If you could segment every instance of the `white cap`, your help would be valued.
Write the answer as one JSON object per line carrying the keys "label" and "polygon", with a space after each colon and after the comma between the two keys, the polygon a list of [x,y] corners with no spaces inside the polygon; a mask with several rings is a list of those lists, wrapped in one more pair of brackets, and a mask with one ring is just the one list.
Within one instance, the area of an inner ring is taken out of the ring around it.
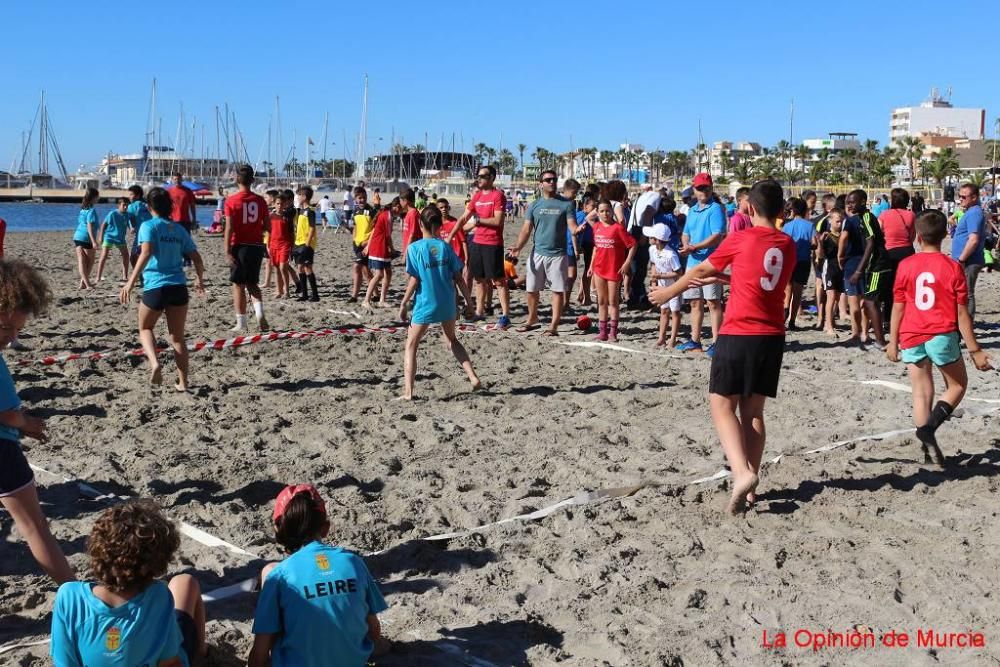
{"label": "white cap", "polygon": [[668,242],[671,236],[671,231],[668,225],[661,223],[657,223],[651,226],[643,227],[643,233],[645,236],[659,240],[663,242]]}

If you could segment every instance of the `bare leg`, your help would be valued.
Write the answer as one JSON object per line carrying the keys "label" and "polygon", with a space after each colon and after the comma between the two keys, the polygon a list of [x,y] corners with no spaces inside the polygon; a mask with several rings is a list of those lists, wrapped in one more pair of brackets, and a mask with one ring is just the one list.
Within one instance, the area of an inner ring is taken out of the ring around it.
{"label": "bare leg", "polygon": [[605,281],[606,299],[608,306],[608,314],[610,320],[615,321],[619,320],[620,288],[622,283],[619,281]]}
{"label": "bare leg", "polygon": [[661,347],[666,345],[666,332],[671,314],[669,309],[662,309],[661,307],[659,321],[658,337],[656,343],[656,347]]}
{"label": "bare leg", "polygon": [[757,475],[752,471],[745,444],[743,426],[735,413],[742,397],[737,395],[729,396],[710,394],[710,408],[715,426],[729,464],[733,480],[733,487],[731,497],[726,509],[729,513],[734,515],[745,511],[747,494],[754,492],[758,481]]}
{"label": "bare leg", "polygon": [[455,320],[449,320],[441,323],[445,342],[466,373],[474,391],[480,389],[482,384],[475,372],[470,358],[465,348],[457,338],[456,333],[456,325]]}
{"label": "bare leg", "polygon": [[851,317],[851,337],[858,340],[862,340],[862,320],[860,296],[848,296],[850,319]]}
{"label": "bare leg", "polygon": [[58,584],[70,581],[75,581],[76,577],[58,543],[52,535],[39,503],[36,486],[32,484],[10,495],[0,498],[0,502],[10,514],[18,530],[25,539],[34,558],[50,577]]}
{"label": "bare leg", "polygon": [[787,328],[791,329],[795,327],[795,320],[801,305],[803,286],[796,283],[791,284],[791,297],[788,312]]}
{"label": "bare leg", "polygon": [[558,328],[562,315],[564,307],[564,297],[569,293],[557,292],[552,292],[552,320],[548,330],[552,335],[557,335]]}
{"label": "bare leg", "polygon": [[86,249],[77,246],[76,250],[78,269],[80,280],[79,288],[83,289],[89,289],[91,286],[89,280],[89,271],[87,265],[87,253]]}
{"label": "bare leg", "polygon": [[[747,397],[741,397],[739,404],[739,414],[750,471],[759,477],[766,436],[763,410],[766,399],[763,395],[754,394]],[[752,491],[747,494],[747,501],[753,503],[756,499],[755,493]]]}
{"label": "bare leg", "polygon": [[155,337],[152,331],[162,311],[155,311],[140,303],[138,317],[140,342],[150,365],[150,383],[159,386],[162,382],[162,369],[157,357]]}
{"label": "bare leg", "polygon": [[707,301],[713,338],[713,343],[718,340],[719,332],[721,328],[723,316],[723,311],[721,303],[719,300],[709,300]]}
{"label": "bare leg", "polygon": [[503,315],[509,317],[510,311],[510,297],[509,288],[506,282],[506,278],[494,283],[499,293],[499,301]]}
{"label": "bare leg", "polygon": [[526,297],[528,309],[528,314],[525,326],[532,326],[536,324],[538,319],[537,313],[540,297],[540,293],[536,291],[537,292],[527,292]]}
{"label": "bare leg", "polygon": [[907,364],[912,391],[913,419],[915,426],[920,427],[927,423],[932,408],[934,396],[934,387],[932,366],[929,359],[925,359],[918,364]]}
{"label": "bare leg", "polygon": [[188,353],[185,341],[185,328],[188,306],[167,307],[166,315],[169,337],[174,351],[178,374],[178,381],[175,387],[178,391],[186,391],[188,386]]}
{"label": "bare leg", "polygon": [[371,281],[368,284],[364,300],[362,305],[367,308],[372,308],[371,299],[379,282],[382,278],[383,274],[383,270],[377,270],[373,272]]}
{"label": "bare leg", "polygon": [[834,290],[830,290],[826,292],[825,315],[825,323],[824,332],[831,334],[836,334],[835,323],[836,325],[835,308],[837,307],[838,293]]}
{"label": "bare leg", "polygon": [[392,273],[391,265],[387,264],[383,272],[383,277],[380,294],[380,304],[384,305],[388,305],[388,294]]}
{"label": "bare leg", "polygon": [[98,262],[97,277],[97,281],[100,282],[103,278],[103,272],[104,268],[107,258],[109,249],[105,247],[101,249],[101,253]]}
{"label": "bare leg", "polygon": [[476,316],[481,317],[485,315],[486,301],[486,296],[487,290],[486,281],[476,279]]}
{"label": "bare leg", "polygon": [[206,612],[201,596],[201,589],[196,579],[189,574],[182,574],[171,578],[168,587],[173,597],[175,609],[184,612],[194,620],[196,631],[196,645],[194,651],[195,656],[202,657],[207,656],[207,648],[205,638]]}
{"label": "bare leg", "polygon": [[878,303],[872,300],[864,299],[864,310],[867,315],[873,331],[874,340],[880,345],[884,347],[886,343],[882,322],[880,307]]}
{"label": "bare leg", "polygon": [[703,319],[703,312],[704,300],[700,298],[690,300],[691,314],[691,341],[701,344],[701,330]]}
{"label": "bare leg", "polygon": [[608,310],[609,302],[608,298],[609,288],[609,283],[599,276],[593,278],[597,294],[598,310],[598,317],[599,321],[606,322],[608,319]]}
{"label": "bare leg", "polygon": [[677,343],[681,321],[681,311],[675,311],[671,313],[671,336],[668,342],[668,347],[673,348]]}
{"label": "bare leg", "polygon": [[400,398],[404,400],[412,400],[415,379],[416,363],[416,356],[419,344],[421,340],[427,332],[428,325],[417,325],[411,324],[408,329],[404,355],[404,393]]}
{"label": "bare leg", "polygon": [[127,248],[123,247],[119,249],[120,253],[121,260],[122,266],[122,280],[127,280],[128,278],[130,264],[129,261],[129,254]]}
{"label": "bare leg", "polygon": [[954,408],[956,408],[964,397],[968,384],[968,380],[967,371],[963,360],[960,356],[958,360],[950,364],[939,369],[945,379],[946,387],[939,400],[946,402]]}

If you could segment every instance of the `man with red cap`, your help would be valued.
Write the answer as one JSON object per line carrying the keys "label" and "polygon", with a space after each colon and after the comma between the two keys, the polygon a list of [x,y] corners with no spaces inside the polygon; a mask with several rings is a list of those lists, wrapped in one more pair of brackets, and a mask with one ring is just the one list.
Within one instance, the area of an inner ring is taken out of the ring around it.
{"label": "man with red cap", "polygon": [[[688,212],[682,235],[681,255],[687,256],[686,272],[690,272],[710,256],[723,239],[726,227],[726,216],[722,206],[714,197],[712,176],[703,172],[695,176],[692,183],[695,199]],[[708,356],[712,356],[722,322],[722,286],[719,282],[689,288],[683,297],[691,303],[691,340],[681,345],[678,349],[687,352],[702,351],[701,332],[704,303],[708,303],[713,342],[705,351]]]}

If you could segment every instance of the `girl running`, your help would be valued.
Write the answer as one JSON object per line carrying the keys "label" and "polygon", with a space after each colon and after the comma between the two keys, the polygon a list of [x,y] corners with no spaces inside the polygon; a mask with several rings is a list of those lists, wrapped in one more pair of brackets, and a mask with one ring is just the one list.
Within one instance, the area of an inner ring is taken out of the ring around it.
{"label": "girl running", "polygon": [[189,297],[183,265],[185,257],[193,261],[196,271],[195,290],[200,295],[204,294],[204,264],[190,235],[183,226],[170,220],[172,202],[168,192],[161,188],[153,188],[147,195],[147,205],[155,217],[141,226],[139,233],[141,248],[139,259],[128,281],[121,291],[120,300],[123,305],[129,303],[131,292],[141,274],[144,282],[144,289],[138,313],[140,341],[150,364],[150,382],[155,385],[162,385],[162,369],[156,354],[156,341],[153,330],[161,314],[165,312],[170,341],[174,351],[178,374],[177,391],[187,391],[188,357],[184,334]]}
{"label": "girl running", "polygon": [[83,197],[80,211],[78,215],[78,223],[73,237],[80,279],[79,289],[91,289],[90,275],[93,267],[95,250],[97,243],[96,231],[98,223],[97,216],[94,206],[99,199],[99,191],[95,188],[88,188]]}
{"label": "girl running", "polygon": [[623,279],[629,272],[631,263],[636,251],[636,240],[626,232],[625,228],[614,216],[614,203],[602,198],[597,207],[598,221],[594,228],[594,236],[595,250],[592,265],[589,273],[593,278],[598,297],[599,341],[617,341],[620,293],[620,287]]}

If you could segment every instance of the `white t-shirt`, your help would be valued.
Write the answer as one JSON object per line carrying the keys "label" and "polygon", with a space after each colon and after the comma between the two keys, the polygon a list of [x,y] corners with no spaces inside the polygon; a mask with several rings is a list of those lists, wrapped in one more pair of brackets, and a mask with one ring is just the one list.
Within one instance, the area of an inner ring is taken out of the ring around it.
{"label": "white t-shirt", "polygon": [[[680,272],[681,264],[678,254],[670,247],[666,246],[661,250],[651,243],[649,247],[649,261],[652,268],[655,273],[661,273]],[[681,311],[681,297],[677,296],[661,306],[661,309],[669,309],[675,312]],[[666,287],[672,285],[676,279],[667,279],[661,278],[657,280],[657,287]]]}
{"label": "white t-shirt", "polygon": [[329,211],[331,207],[331,202],[328,196],[325,196],[319,200],[319,210],[321,214]]}
{"label": "white t-shirt", "polygon": [[660,206],[661,194],[657,191],[648,191],[640,194],[631,212],[627,227],[627,231],[631,232],[636,225],[640,224],[644,212],[648,207],[652,207],[652,215],[656,214]]}

